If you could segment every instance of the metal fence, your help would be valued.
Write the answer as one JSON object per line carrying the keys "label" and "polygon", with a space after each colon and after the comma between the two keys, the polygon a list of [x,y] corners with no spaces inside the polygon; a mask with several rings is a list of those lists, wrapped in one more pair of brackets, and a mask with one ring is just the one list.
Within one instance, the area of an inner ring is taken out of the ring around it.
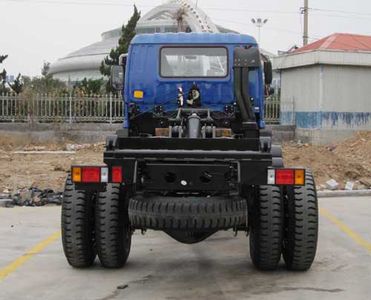
{"label": "metal fence", "polygon": [[123,104],[121,98],[113,95],[86,96],[82,97],[78,96],[66,95],[61,96],[41,94],[31,96],[8,94],[4,94],[0,96],[0,121],[13,122],[67,122],[71,123],[84,122],[108,122],[113,123],[122,121],[122,114]]}
{"label": "metal fence", "polygon": [[[123,118],[123,103],[121,97],[113,95],[87,96],[63,95],[62,96],[41,94],[29,96],[25,95],[7,94],[0,94],[0,122],[37,122],[74,123],[90,122],[103,123],[115,123],[122,122]],[[280,117],[280,101],[278,96],[271,96],[265,100],[265,119],[267,124],[278,124]]]}
{"label": "metal fence", "polygon": [[280,122],[280,97],[277,95],[272,95],[265,100],[265,106],[264,117],[266,124],[279,124]]}

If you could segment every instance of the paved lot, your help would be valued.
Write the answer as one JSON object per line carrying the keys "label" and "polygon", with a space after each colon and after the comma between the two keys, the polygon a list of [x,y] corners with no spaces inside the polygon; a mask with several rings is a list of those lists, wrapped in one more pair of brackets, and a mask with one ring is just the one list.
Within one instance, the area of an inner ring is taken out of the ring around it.
{"label": "paved lot", "polygon": [[162,233],[148,232],[144,237],[139,234],[134,235],[132,252],[126,267],[121,270],[103,270],[97,262],[93,268],[86,270],[75,270],[68,266],[63,256],[59,234],[60,207],[0,209],[0,299],[94,299],[98,300],[121,299],[313,299],[370,299],[371,289],[371,197],[359,197],[357,198],[328,198],[320,200],[321,211],[321,219],[319,247],[315,263],[310,271],[305,273],[288,272],[284,268],[282,262],[279,271],[267,273],[256,271],[253,267],[248,254],[248,240],[242,233],[235,239],[231,231],[219,233],[202,243],[194,245],[181,245]]}

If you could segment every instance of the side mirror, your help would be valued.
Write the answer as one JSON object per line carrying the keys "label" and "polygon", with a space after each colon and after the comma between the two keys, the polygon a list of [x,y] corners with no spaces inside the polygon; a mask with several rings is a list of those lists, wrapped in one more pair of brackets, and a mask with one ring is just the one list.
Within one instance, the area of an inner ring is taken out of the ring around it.
{"label": "side mirror", "polygon": [[272,87],[268,85],[265,85],[265,97],[269,97],[275,94],[275,88]]}
{"label": "side mirror", "polygon": [[124,70],[123,66],[113,65],[111,67],[110,84],[112,88],[116,91],[120,91],[123,89],[124,81]]}
{"label": "side mirror", "polygon": [[268,61],[264,61],[264,73],[265,83],[266,85],[270,85],[271,84],[273,79],[273,75],[272,64],[270,60],[266,60]]}

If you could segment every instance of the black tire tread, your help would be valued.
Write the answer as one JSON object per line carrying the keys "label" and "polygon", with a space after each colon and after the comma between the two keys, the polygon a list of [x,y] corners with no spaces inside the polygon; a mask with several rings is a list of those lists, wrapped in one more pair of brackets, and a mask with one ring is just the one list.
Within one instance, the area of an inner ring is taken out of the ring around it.
{"label": "black tire tread", "polygon": [[205,231],[219,229],[227,229],[246,224],[247,205],[245,199],[237,198],[212,197],[206,198],[186,197],[188,198],[162,197],[137,197],[130,199],[129,205],[129,214],[131,225],[136,228],[146,229],[169,230]]}
{"label": "black tire tread", "polygon": [[250,212],[251,229],[250,232],[250,255],[253,263],[259,270],[274,270],[277,268],[281,255],[281,249],[283,234],[283,208],[281,192],[279,188],[275,186],[260,186],[258,189],[257,196],[253,202],[253,206]]}
{"label": "black tire tread", "polygon": [[[131,241],[131,234],[130,232],[127,214],[127,206],[126,206],[124,193],[118,184],[108,184],[105,192],[100,192],[96,203],[95,216],[95,225],[97,249],[98,255],[102,266],[109,268],[120,268],[124,266],[127,260],[130,251]],[[129,240],[125,240],[125,236],[129,233]]]}
{"label": "black tire tread", "polygon": [[65,185],[62,204],[61,222],[62,232],[62,241],[64,253],[70,265],[76,268],[85,268],[92,265],[96,256],[94,236],[94,207],[92,195],[85,192],[76,190],[69,174],[68,176]]}
{"label": "black tire tread", "polygon": [[315,184],[311,171],[306,171],[306,186],[294,187],[288,194],[286,209],[286,225],[285,240],[283,248],[283,255],[287,269],[297,271],[305,271],[310,268],[314,260],[316,254],[318,235],[318,203]]}

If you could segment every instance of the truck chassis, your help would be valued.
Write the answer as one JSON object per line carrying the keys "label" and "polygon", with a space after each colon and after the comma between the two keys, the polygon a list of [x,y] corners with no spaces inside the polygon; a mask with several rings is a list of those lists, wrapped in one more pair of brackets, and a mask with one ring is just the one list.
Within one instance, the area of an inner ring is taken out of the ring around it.
{"label": "truck chassis", "polygon": [[[108,268],[124,267],[130,252],[133,231],[162,230],[179,242],[190,244],[200,242],[220,230],[242,231],[249,235],[250,253],[253,264],[260,270],[275,270],[282,255],[289,270],[309,270],[316,254],[318,230],[318,206],[315,185],[312,174],[303,168],[284,168],[281,147],[272,144],[271,132],[263,130],[262,111],[252,96],[249,83],[262,88],[261,56],[258,47],[254,44],[241,47],[240,36],[222,35],[215,36],[207,35],[206,42],[214,39],[218,44],[222,38],[227,43],[236,40],[224,60],[234,57],[226,66],[232,65],[228,76],[223,79],[211,78],[203,87],[208,91],[213,84],[219,92],[222,84],[236,98],[231,103],[214,109],[202,106],[200,89],[194,81],[185,105],[182,88],[178,87],[178,108],[173,110],[163,101],[149,110],[140,112],[140,103],[145,95],[142,90],[133,91],[140,101],[131,102],[126,99],[124,129],[118,131],[115,136],[108,137],[103,157],[104,166],[72,166],[71,173],[67,179],[62,207],[62,237],[64,253],[70,265],[74,267],[88,267],[92,265],[97,254],[102,265]],[[197,47],[193,55],[188,54],[192,49],[190,45],[184,46],[182,40],[191,37],[204,41],[201,35],[172,35],[138,37],[149,42],[175,40],[183,47],[171,47],[171,53],[184,52],[183,61],[191,61],[190,65],[196,69],[194,62],[201,51],[203,57],[211,51],[209,46]],[[155,82],[176,88],[177,77]],[[226,47],[217,46],[218,53],[228,52]],[[222,101],[220,92],[212,95]],[[269,81],[270,74],[266,71],[265,80]],[[272,69],[264,64],[264,70]],[[134,64],[133,75],[137,73]],[[167,70],[171,67],[167,61]],[[152,45],[146,50],[156,47]]]}

